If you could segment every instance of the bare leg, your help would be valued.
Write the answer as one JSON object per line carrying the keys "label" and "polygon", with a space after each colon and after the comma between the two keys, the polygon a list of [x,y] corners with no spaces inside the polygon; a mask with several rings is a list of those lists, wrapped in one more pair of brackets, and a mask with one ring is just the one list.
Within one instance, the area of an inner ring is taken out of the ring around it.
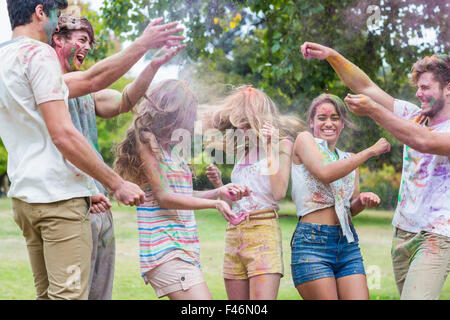
{"label": "bare leg", "polygon": [[174,300],[212,300],[212,297],[208,287],[207,286],[205,282],[193,286],[192,287],[185,291],[182,290],[174,292],[168,295],[169,299]]}
{"label": "bare leg", "polygon": [[257,276],[252,277],[249,279],[250,283],[250,300],[276,300],[277,298],[280,282],[281,274],[275,273],[277,274],[265,274]]}
{"label": "bare leg", "polygon": [[366,276],[362,274],[357,274],[338,278],[337,281],[338,295],[340,300],[369,300],[369,293],[367,283]]}
{"label": "bare leg", "polygon": [[337,290],[336,279],[333,277],[329,277],[310,281],[300,284],[296,287],[299,293],[304,300],[338,300],[338,295]]}
{"label": "bare leg", "polygon": [[250,291],[249,280],[241,280],[223,279],[225,280],[225,284],[227,295],[229,300],[249,300],[250,298]]}

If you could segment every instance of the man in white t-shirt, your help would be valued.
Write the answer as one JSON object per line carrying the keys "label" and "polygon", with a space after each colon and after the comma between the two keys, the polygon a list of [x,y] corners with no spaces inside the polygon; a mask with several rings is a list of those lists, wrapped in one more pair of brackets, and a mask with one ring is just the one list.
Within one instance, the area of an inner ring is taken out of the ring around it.
{"label": "man in white t-shirt", "polygon": [[90,197],[99,193],[91,176],[113,191],[116,198],[127,205],[138,205],[144,201],[144,192],[136,185],[124,180],[100,160],[88,142],[72,123],[67,106],[68,98],[81,96],[107,87],[124,74],[150,49],[170,45],[172,40],[183,38],[171,35],[183,29],[172,29],[177,23],[159,25],[161,19],[152,22],[143,33],[128,49],[97,64],[86,72],[74,72],[63,76],[56,53],[49,45],[56,27],[59,10],[67,7],[67,0],[28,0],[22,1],[8,0],[7,4],[13,31],[13,39],[0,45],[0,130],[0,136],[8,152],[8,174],[12,183],[8,196],[12,198],[14,218],[22,230],[27,244],[38,299],[87,299],[92,240],[89,216]]}
{"label": "man in white t-shirt", "polygon": [[392,250],[392,256],[395,279],[402,299],[438,299],[450,269],[450,59],[449,55],[436,55],[422,59],[415,63],[412,69],[412,84],[417,87],[416,97],[421,101],[421,107],[405,101],[397,100],[381,89],[360,69],[334,50],[314,43],[305,42],[301,48],[303,55],[308,59],[312,57],[322,60],[326,58],[341,79],[356,95],[348,95],[345,100],[350,110],[359,116],[369,116],[404,144],[403,170],[398,202],[393,221],[395,229]]}

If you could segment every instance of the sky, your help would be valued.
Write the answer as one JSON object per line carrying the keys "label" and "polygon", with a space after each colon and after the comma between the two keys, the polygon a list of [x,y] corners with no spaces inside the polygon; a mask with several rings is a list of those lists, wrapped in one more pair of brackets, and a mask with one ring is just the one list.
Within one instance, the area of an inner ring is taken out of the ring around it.
{"label": "sky", "polygon": [[[6,2],[6,0],[0,0],[0,43],[10,40],[12,36],[11,25],[9,19]],[[172,65],[167,67],[163,67],[159,70],[154,79],[153,82],[154,83],[160,82],[161,80],[178,78],[178,66]],[[147,64],[142,58],[129,72],[127,75],[134,77],[137,77]],[[85,0],[84,3],[88,2],[91,4],[90,8],[98,12],[102,4],[103,0]],[[125,47],[129,46],[132,42],[127,42],[123,44]]]}

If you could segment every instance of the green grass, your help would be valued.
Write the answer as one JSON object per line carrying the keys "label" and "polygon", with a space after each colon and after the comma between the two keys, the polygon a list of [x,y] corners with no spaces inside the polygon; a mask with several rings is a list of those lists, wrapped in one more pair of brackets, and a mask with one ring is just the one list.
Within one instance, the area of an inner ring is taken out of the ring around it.
{"label": "green grass", "polygon": [[[399,299],[393,276],[390,252],[393,227],[391,225],[393,211],[381,211],[367,210],[353,220],[359,235],[360,244],[369,282],[371,299]],[[24,239],[19,228],[14,222],[11,207],[10,200],[1,199],[0,207],[0,299],[34,299],[34,286]],[[116,244],[116,256],[115,279],[113,293],[113,299],[157,299],[151,286],[146,286],[140,276],[139,271],[137,226],[135,208],[114,205],[113,210],[115,224]],[[203,272],[214,299],[227,299],[221,274],[224,247],[225,225],[223,218],[214,210],[206,210],[196,213],[201,246],[201,262]],[[290,240],[298,220],[295,214],[295,206],[289,202],[283,202],[281,206],[280,214],[285,214],[289,216],[280,218],[283,240],[283,252],[285,275],[281,281],[278,299],[301,299],[293,285],[290,269]],[[446,281],[440,299],[450,299],[450,281]],[[378,287],[371,274],[380,273]]]}

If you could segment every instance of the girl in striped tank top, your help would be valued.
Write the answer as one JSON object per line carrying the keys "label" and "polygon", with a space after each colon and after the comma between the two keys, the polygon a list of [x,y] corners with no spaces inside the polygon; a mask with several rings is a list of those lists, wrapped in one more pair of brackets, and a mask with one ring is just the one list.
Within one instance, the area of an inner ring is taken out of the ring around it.
{"label": "girl in striped tank top", "polygon": [[139,184],[146,193],[146,202],[137,208],[140,250],[140,270],[146,284],[151,284],[159,298],[167,296],[171,299],[212,299],[211,295],[201,272],[199,255],[200,251],[196,222],[193,210],[215,208],[227,219],[235,218],[228,203],[219,199],[228,199],[227,195],[231,193],[239,200],[249,190],[236,185],[229,185],[209,191],[199,192],[193,191],[191,170],[185,161],[171,153],[172,134],[176,130],[184,130],[184,139],[192,137],[196,115],[197,97],[179,80],[167,80],[152,88],[145,96],[132,126],[128,131],[125,140],[118,146],[115,167],[119,174]]}

